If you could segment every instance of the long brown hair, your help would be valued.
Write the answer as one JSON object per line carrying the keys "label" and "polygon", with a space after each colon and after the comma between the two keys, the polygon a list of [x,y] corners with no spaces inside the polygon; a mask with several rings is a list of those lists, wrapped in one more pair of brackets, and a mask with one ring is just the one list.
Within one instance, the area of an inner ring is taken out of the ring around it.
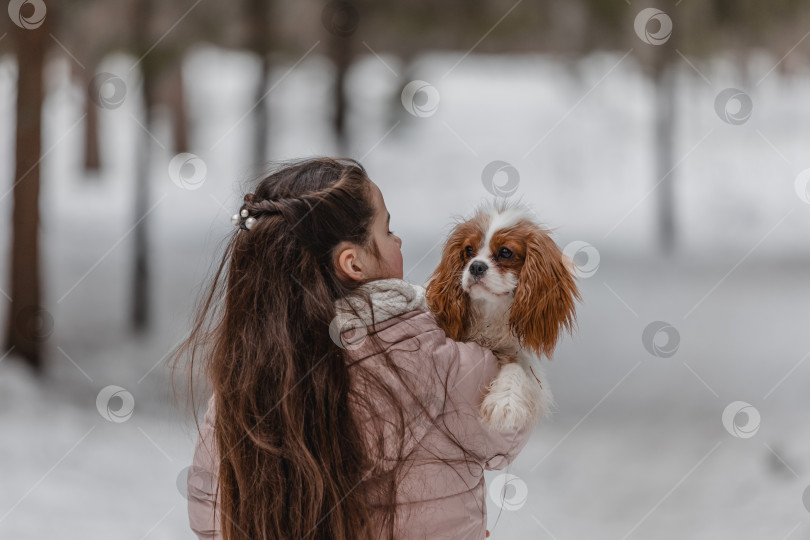
{"label": "long brown hair", "polygon": [[[315,158],[288,162],[259,182],[253,193],[245,193],[243,207],[255,221],[248,231],[241,227],[233,232],[209,289],[195,309],[195,321],[190,335],[169,357],[175,368],[186,352],[191,352],[188,373],[194,410],[194,358],[203,359],[205,380],[213,387],[216,410],[214,432],[219,455],[217,506],[224,539],[249,538],[327,538],[336,540],[370,538],[383,526],[389,539],[395,537],[396,490],[408,458],[405,441],[409,417],[398,394],[377,375],[361,373],[363,361],[347,362],[345,351],[329,336],[329,323],[335,319],[334,301],[355,295],[370,303],[357,282],[341,282],[335,271],[333,260],[336,245],[346,240],[379,255],[370,230],[374,213],[368,176],[360,163],[349,159]],[[367,419],[379,419],[388,402],[396,405],[395,466],[382,467],[371,456],[388,456],[392,443],[383,439],[383,428],[372,440],[376,448],[368,448],[364,434]],[[350,392],[352,379],[377,387],[365,397]],[[385,353],[386,362],[413,398],[418,394]],[[424,397],[415,399],[421,412],[428,412],[434,425],[436,412],[425,409]]]}

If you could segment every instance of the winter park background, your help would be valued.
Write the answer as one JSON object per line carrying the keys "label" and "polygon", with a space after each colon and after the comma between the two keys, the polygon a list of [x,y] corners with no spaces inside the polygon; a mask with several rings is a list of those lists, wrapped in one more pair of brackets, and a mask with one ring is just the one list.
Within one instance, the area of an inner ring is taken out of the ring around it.
{"label": "winter park background", "polygon": [[[509,198],[525,201],[553,229],[559,246],[579,248],[581,303],[576,334],[565,339],[546,369],[559,406],[551,419],[538,423],[531,441],[508,470],[487,472],[488,486],[511,474],[506,506],[487,498],[490,538],[810,539],[810,273],[810,152],[810,69],[777,70],[782,54],[754,50],[743,62],[721,53],[706,61],[678,61],[673,176],[677,248],[665,255],[659,246],[653,128],[657,114],[656,90],[633,51],[647,45],[640,41],[622,50],[590,52],[572,60],[553,54],[490,54],[424,50],[410,63],[362,47],[346,75],[348,145],[342,153],[329,127],[334,64],[318,49],[274,66],[269,81],[271,159],[344,153],[361,160],[384,194],[394,230],[403,240],[406,279],[422,284],[438,262],[441,244],[453,217],[465,215],[516,176],[519,185]],[[186,333],[194,303],[232,227],[229,220],[255,170],[250,165],[254,131],[250,111],[262,66],[254,54],[200,43],[181,59],[196,170],[204,175],[192,188],[178,186],[168,111],[157,107],[151,131],[148,228],[151,244],[153,320],[149,334],[133,338],[127,327],[132,236],[135,172],[145,157],[134,149],[143,130],[135,56],[120,52],[106,56],[97,68],[127,81],[127,99],[100,115],[102,170],[89,178],[82,165],[85,87],[70,76],[74,60],[62,53],[48,56],[43,114],[40,208],[44,297],[53,328],[45,343],[48,370],[38,377],[7,351],[0,362],[0,538],[189,538],[183,473],[191,460],[196,435],[193,420],[173,402],[164,357]],[[0,57],[0,213],[11,223],[17,61],[9,54]],[[135,398],[132,416],[124,422],[106,421],[97,408],[98,393],[108,385],[121,386]],[[436,108],[420,115],[408,111],[400,93],[409,80],[427,81],[423,102]],[[743,88],[754,109],[738,124],[740,101],[718,111],[717,96],[726,88]],[[10,226],[3,225],[0,246],[3,277],[9,269]],[[485,169],[494,161],[506,162],[488,184]]]}

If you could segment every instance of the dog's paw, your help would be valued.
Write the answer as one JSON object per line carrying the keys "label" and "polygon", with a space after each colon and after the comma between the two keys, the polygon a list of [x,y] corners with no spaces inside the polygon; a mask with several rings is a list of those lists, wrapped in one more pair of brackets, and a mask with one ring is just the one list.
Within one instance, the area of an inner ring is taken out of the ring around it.
{"label": "dog's paw", "polygon": [[520,429],[535,422],[539,416],[547,414],[547,409],[550,405],[551,395],[547,388],[541,388],[534,379],[530,379],[525,370],[518,363],[512,363],[503,366],[491,384],[487,393],[481,405],[481,414],[485,421],[494,429],[501,431],[513,429]]}

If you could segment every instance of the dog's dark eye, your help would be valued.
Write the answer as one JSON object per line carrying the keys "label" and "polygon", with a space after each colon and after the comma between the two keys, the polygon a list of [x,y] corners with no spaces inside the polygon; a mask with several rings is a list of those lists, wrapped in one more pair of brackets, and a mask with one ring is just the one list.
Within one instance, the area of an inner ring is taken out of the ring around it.
{"label": "dog's dark eye", "polygon": [[507,259],[511,258],[513,254],[512,251],[505,247],[503,247],[499,250],[498,254],[499,258],[506,259]]}
{"label": "dog's dark eye", "polygon": [[465,247],[465,252],[468,257],[472,257],[473,255],[473,247],[469,245]]}

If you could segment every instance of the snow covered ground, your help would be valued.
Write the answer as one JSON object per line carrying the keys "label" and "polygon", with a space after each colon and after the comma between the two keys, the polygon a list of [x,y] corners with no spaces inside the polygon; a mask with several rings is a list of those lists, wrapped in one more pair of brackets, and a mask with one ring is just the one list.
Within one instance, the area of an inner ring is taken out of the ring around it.
{"label": "snow covered ground", "polygon": [[[547,370],[559,406],[555,417],[537,427],[535,436],[509,470],[486,473],[491,486],[506,472],[515,475],[505,493],[514,508],[501,510],[493,497],[488,500],[491,538],[810,539],[810,346],[807,336],[810,209],[796,191],[797,176],[810,165],[806,150],[810,136],[809,77],[767,74],[777,59],[755,57],[750,68],[755,80],[742,82],[725,63],[697,64],[705,80],[683,65],[676,156],[676,203],[681,245],[678,256],[666,260],[656,255],[651,89],[629,54],[594,55],[569,66],[545,57],[506,58],[471,55],[451,71],[460,54],[425,55],[413,72],[435,87],[440,99],[435,114],[418,118],[405,112],[398,95],[407,71],[394,58],[368,56],[355,65],[350,76],[352,156],[360,158],[385,195],[394,230],[402,237],[407,279],[421,283],[437,263],[439,245],[452,215],[463,215],[488,196],[481,173],[492,160],[514,165],[521,181],[516,193],[556,230],[559,245],[587,241],[601,256],[594,275],[580,280],[583,296],[577,335],[564,341]],[[86,179],[81,169],[83,89],[67,82],[67,63],[55,60],[49,78],[41,209],[46,307],[55,321],[47,346],[51,366],[44,381],[35,381],[7,355],[0,363],[0,538],[191,538],[177,477],[190,462],[195,436],[193,423],[172,401],[163,356],[183,337],[198,288],[210,270],[242,192],[241,182],[250,178],[250,106],[258,63],[248,55],[201,47],[184,64],[192,119],[192,151],[204,161],[208,172],[200,189],[182,190],[169,179],[170,130],[162,114],[154,131],[152,208],[147,219],[152,240],[154,326],[148,337],[130,336],[126,330],[133,216],[134,147],[140,113],[130,57],[112,57],[102,68],[126,80],[128,95],[122,107],[102,112],[104,170],[98,179]],[[273,158],[335,153],[335,144],[326,128],[331,66],[316,51],[295,68],[279,66],[271,82]],[[12,186],[13,64],[4,59],[0,73],[0,185]],[[731,85],[747,91],[755,104],[751,118],[743,125],[726,125],[715,112],[715,95]],[[97,395],[107,385],[119,385],[134,397],[134,412],[125,422],[109,422],[98,412]],[[655,321],[665,321],[677,330],[677,341],[643,340],[644,330]],[[752,405],[761,419],[753,424],[743,412],[724,426],[723,411],[737,400]],[[11,195],[0,189],[0,215],[10,216]],[[9,238],[2,234],[0,248],[7,254]],[[7,256],[0,267],[7,276]]]}

